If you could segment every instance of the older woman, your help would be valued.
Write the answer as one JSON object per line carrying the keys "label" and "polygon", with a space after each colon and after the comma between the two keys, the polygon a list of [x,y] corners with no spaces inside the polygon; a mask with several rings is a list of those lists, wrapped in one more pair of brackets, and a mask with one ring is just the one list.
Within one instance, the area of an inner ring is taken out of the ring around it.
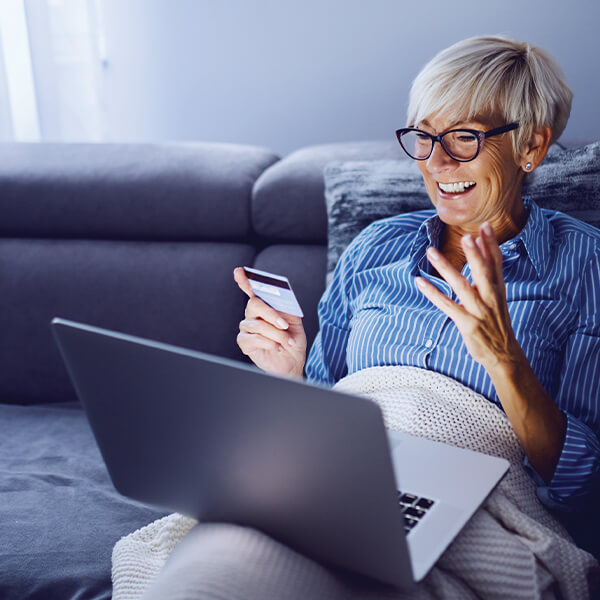
{"label": "older woman", "polygon": [[233,273],[238,284],[250,297],[238,337],[238,345],[260,368],[272,373],[301,377],[304,370],[309,379],[332,384],[346,375],[376,365],[409,365],[437,371],[461,382],[502,407],[516,432],[542,501],[552,508],[571,508],[583,501],[597,482],[600,462],[598,389],[600,385],[600,231],[560,213],[541,209],[521,194],[524,178],[541,164],[551,143],[561,135],[569,116],[572,95],[557,64],[539,48],[497,37],[467,39],[438,54],[418,75],[411,89],[407,127],[395,132],[404,151],[417,162],[435,209],[402,215],[372,223],[352,242],[338,263],[332,282],[319,304],[320,330],[306,361],[306,339],[300,318],[277,312],[254,296],[241,268]]}
{"label": "older woman", "polygon": [[[521,194],[523,179],[540,165],[551,143],[561,135],[570,113],[571,94],[556,63],[538,48],[497,37],[466,39],[440,53],[418,74],[411,91],[407,126],[395,132],[404,151],[417,161],[435,210],[420,211],[375,222],[358,235],[341,257],[332,280],[319,305],[320,329],[307,360],[307,344],[301,318],[278,312],[254,296],[242,269],[236,269],[233,277],[250,298],[237,340],[242,350],[264,371],[332,384],[346,376],[374,366],[404,365],[437,371],[471,388],[504,410],[522,446],[541,499],[552,508],[570,508],[583,502],[597,484],[600,462],[598,391],[600,387],[600,231],[559,213],[541,209]],[[220,524],[197,526],[185,537],[144,598],[324,598],[397,598],[397,592],[368,587],[362,582],[335,576],[323,567],[254,530]],[[489,579],[495,592],[512,598],[516,579],[491,577],[488,567],[498,554],[492,549],[481,573],[470,574],[471,559],[486,546],[478,539],[463,559],[450,562],[418,591],[417,597],[441,597],[445,588],[434,589],[452,570],[461,566],[452,597],[480,597],[480,582]],[[498,571],[510,564],[543,562],[539,570],[533,566],[529,598],[555,593],[553,576],[584,580],[582,556],[569,562],[559,547],[566,540],[557,534],[555,559],[559,567],[552,577],[543,560],[520,549],[544,545],[528,527],[522,542],[508,545],[512,553],[501,560]],[[502,532],[512,531],[510,521],[497,523]],[[585,597],[582,586],[579,592],[564,597]],[[477,535],[488,534],[487,524]]]}

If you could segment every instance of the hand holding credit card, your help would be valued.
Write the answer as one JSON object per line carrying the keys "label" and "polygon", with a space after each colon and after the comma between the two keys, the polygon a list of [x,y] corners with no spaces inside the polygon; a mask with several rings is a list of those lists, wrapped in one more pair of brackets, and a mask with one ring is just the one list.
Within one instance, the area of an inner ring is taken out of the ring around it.
{"label": "hand holding credit card", "polygon": [[287,278],[283,276],[248,267],[243,267],[245,273],[249,281],[251,287],[254,294],[276,310],[289,314],[300,317],[304,316],[296,297]]}

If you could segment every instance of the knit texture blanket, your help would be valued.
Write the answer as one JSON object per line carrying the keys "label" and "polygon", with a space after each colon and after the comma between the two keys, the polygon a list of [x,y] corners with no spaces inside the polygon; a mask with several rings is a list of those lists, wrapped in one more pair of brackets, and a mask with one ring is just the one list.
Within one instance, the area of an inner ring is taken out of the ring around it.
{"label": "knit texture blanket", "polygon": [[[545,509],[536,496],[534,483],[523,467],[523,451],[505,414],[495,405],[463,385],[441,374],[412,367],[391,366],[370,368],[344,378],[336,386],[337,390],[371,398],[381,407],[387,428],[505,458],[510,462],[509,472],[485,503],[475,514],[425,579],[409,597],[418,599],[445,598],[498,598],[525,599],[561,597],[566,599],[581,600],[589,597],[589,582],[598,577],[598,564],[592,556],[576,546],[562,525]],[[131,600],[140,598],[161,568],[173,548],[197,522],[174,513],[120,539],[113,549],[113,600]],[[365,598],[363,590],[347,597]]]}

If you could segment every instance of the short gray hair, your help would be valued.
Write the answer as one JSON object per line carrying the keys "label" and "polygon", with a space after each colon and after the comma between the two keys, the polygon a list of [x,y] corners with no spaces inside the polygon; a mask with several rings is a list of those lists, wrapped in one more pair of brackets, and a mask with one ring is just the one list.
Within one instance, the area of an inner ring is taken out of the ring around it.
{"label": "short gray hair", "polygon": [[480,115],[501,116],[506,123],[519,122],[521,127],[511,133],[514,151],[517,156],[535,129],[548,126],[552,129],[551,143],[558,139],[566,126],[571,110],[572,93],[557,62],[544,50],[524,42],[519,42],[500,36],[473,37],[459,42],[442,51],[429,61],[414,80],[410,92],[408,112],[408,126],[414,126],[429,116],[442,113],[454,121],[470,120]]}

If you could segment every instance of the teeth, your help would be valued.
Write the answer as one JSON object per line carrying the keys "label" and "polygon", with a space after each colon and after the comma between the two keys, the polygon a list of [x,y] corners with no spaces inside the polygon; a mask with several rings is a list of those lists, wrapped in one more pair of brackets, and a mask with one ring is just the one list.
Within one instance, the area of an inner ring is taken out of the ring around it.
{"label": "teeth", "polygon": [[475,185],[475,182],[457,182],[453,183],[445,184],[438,182],[438,184],[441,190],[448,193],[461,193]]}

